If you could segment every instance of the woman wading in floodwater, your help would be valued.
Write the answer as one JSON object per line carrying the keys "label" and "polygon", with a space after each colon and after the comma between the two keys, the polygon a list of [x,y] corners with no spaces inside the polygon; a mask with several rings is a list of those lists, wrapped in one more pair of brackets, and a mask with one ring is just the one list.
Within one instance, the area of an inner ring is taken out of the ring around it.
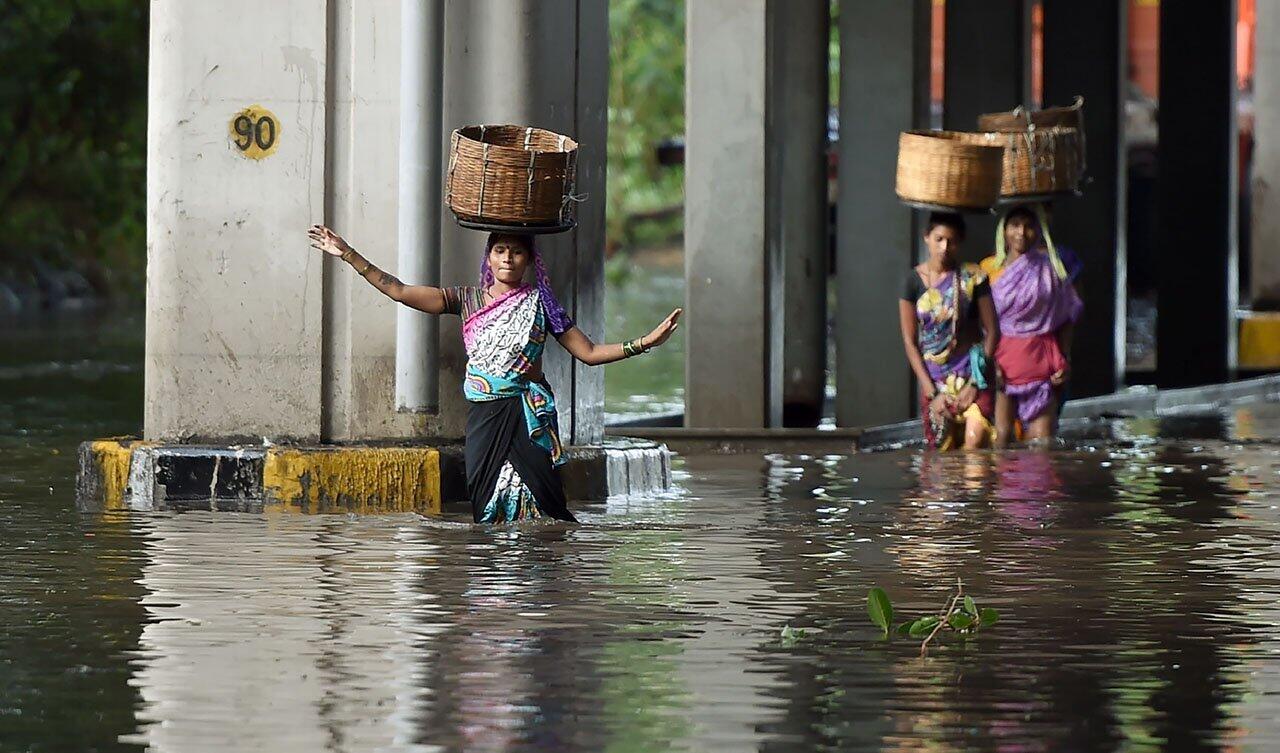
{"label": "woman wading in floodwater", "polygon": [[982,448],[993,442],[994,381],[990,365],[999,333],[985,274],[975,264],[959,263],[955,257],[966,229],[962,218],[957,214],[930,214],[924,238],[928,251],[928,260],[909,271],[899,305],[901,330],[907,359],[921,386],[921,408],[926,444],[939,449]]}
{"label": "woman wading in floodwater", "polygon": [[1001,335],[996,354],[1000,390],[996,405],[997,446],[1006,446],[1014,436],[1015,419],[1020,422],[1027,440],[1048,440],[1054,436],[1060,393],[1069,381],[1072,329],[1083,310],[1083,304],[1071,282],[1071,272],[1064,265],[1048,235],[1040,230],[1046,225],[1044,209],[1019,206],[1009,211],[998,224],[996,253],[980,263],[989,278]]}
{"label": "woman wading in floodwater", "polygon": [[[393,300],[429,314],[454,314],[463,317],[463,336],[468,359],[463,392],[471,405],[466,428],[465,460],[468,490],[475,522],[500,522],[549,517],[572,521],[558,470],[564,459],[558,431],[554,397],[542,374],[541,359],[548,330],[573,357],[587,365],[602,365],[643,353],[666,342],[677,327],[681,309],[676,309],[647,335],[621,344],[596,345],[575,325],[554,296],[543,263],[529,235],[490,234],[481,266],[480,287],[439,287],[405,284],[363,258],[346,241],[325,226],[314,225],[307,232],[313,247],[348,262],[364,279]],[[536,283],[525,283],[524,278],[529,267],[534,266]]]}

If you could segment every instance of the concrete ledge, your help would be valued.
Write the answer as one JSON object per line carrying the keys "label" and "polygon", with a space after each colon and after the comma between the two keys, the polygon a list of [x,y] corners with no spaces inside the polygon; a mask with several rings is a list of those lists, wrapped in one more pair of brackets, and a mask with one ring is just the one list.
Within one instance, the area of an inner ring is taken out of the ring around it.
{"label": "concrete ledge", "polygon": [[646,439],[664,444],[677,452],[687,454],[730,454],[746,452],[855,452],[865,431],[860,429],[821,430],[817,429],[730,429],[708,428],[634,427],[606,427],[606,435],[610,437],[626,437]]}
{"label": "concrete ledge", "polygon": [[[268,509],[306,513],[344,513],[367,514],[406,512],[440,513],[445,503],[466,503],[463,446],[230,446],[159,444],[126,438],[82,442],[78,457],[77,506],[82,511],[121,510],[199,510],[256,512]],[[612,440],[602,447],[572,447],[567,450],[568,462],[560,469],[570,500],[603,500],[617,494],[651,494],[671,488],[670,453],[664,446],[648,441]]]}
{"label": "concrete ledge", "polygon": [[[682,453],[831,452],[877,451],[919,445],[923,442],[920,419],[872,427],[831,430],[785,429],[695,429],[631,426],[609,426],[605,434],[612,436],[621,434],[661,441]],[[1147,386],[1136,386],[1108,395],[1070,400],[1064,408],[1060,433],[1065,437],[1075,439],[1107,439],[1112,429],[1099,423],[1104,419],[1150,416],[1161,417],[1215,410],[1231,405],[1263,400],[1280,400],[1280,373],[1236,382],[1173,390],[1160,390]]]}

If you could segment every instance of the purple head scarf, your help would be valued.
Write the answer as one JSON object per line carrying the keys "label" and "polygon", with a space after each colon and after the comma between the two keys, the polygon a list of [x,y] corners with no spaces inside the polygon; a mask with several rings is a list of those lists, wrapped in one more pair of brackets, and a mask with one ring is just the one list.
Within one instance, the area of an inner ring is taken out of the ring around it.
{"label": "purple head scarf", "polygon": [[[548,320],[549,328],[553,334],[560,335],[574,326],[573,321],[559,302],[551,286],[548,274],[541,256],[537,249],[533,236],[514,234],[507,236],[520,238],[531,254],[535,268],[536,284]],[[488,263],[490,253],[496,242],[503,235],[496,233],[490,233],[486,242],[485,252],[480,264],[480,281],[482,286],[486,288],[494,283],[495,279]]]}

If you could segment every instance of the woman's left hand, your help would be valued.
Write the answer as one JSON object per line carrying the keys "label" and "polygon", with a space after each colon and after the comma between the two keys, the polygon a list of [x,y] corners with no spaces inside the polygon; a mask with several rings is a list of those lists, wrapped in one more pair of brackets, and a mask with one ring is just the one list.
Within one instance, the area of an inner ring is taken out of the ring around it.
{"label": "woman's left hand", "polygon": [[1070,365],[1069,363],[1063,368],[1053,373],[1050,377],[1051,385],[1055,387],[1062,387],[1070,378]]}
{"label": "woman's left hand", "polygon": [[967,385],[958,394],[955,405],[956,414],[963,414],[971,404],[972,405],[977,396],[978,391],[976,387],[972,385]]}
{"label": "woman's left hand", "polygon": [[648,334],[642,338],[642,344],[645,349],[656,347],[664,344],[679,327],[678,320],[682,313],[682,308],[677,308]]}

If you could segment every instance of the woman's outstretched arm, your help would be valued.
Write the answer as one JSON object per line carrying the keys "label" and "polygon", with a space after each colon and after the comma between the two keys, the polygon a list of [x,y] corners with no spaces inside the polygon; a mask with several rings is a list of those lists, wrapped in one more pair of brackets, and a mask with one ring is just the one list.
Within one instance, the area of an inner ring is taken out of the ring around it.
{"label": "woman's outstretched arm", "polygon": [[666,342],[679,326],[678,321],[683,309],[677,308],[648,334],[626,343],[612,344],[595,344],[588,336],[575,326],[566,331],[558,337],[559,342],[576,359],[587,365],[601,365],[615,362],[659,346]]}
{"label": "woman's outstretched arm", "polygon": [[406,285],[395,276],[381,270],[362,256],[340,236],[330,229],[322,225],[313,225],[307,232],[312,247],[339,258],[351,265],[366,281],[393,300],[429,314],[444,314],[446,304],[443,290],[437,287],[421,285]]}

